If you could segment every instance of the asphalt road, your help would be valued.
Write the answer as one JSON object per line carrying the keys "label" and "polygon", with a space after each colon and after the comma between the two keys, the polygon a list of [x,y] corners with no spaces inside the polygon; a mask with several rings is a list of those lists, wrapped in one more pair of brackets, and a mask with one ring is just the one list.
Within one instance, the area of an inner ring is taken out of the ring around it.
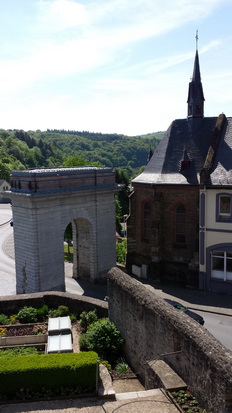
{"label": "asphalt road", "polygon": [[15,261],[7,252],[8,248],[12,249],[13,245],[13,227],[11,227],[9,222],[12,217],[11,205],[7,204],[0,204],[0,295],[14,295],[16,292],[15,262]]}
{"label": "asphalt road", "polygon": [[205,322],[204,327],[228,349],[232,350],[232,317],[216,314],[198,311],[196,312],[201,315],[204,318]]}

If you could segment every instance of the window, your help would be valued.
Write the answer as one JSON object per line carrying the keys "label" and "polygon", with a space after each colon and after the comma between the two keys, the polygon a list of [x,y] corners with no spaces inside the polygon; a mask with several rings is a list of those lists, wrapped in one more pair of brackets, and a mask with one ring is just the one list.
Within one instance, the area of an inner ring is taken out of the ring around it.
{"label": "window", "polygon": [[216,221],[219,222],[232,222],[231,205],[232,204],[231,199],[231,194],[229,193],[220,193],[216,194]]}
{"label": "window", "polygon": [[185,205],[179,205],[176,209],[176,223],[175,240],[177,244],[185,244],[186,242],[186,210],[184,206]]}
{"label": "window", "polygon": [[149,240],[151,231],[151,206],[149,202],[145,202],[144,206],[143,207],[143,239],[148,240]]}
{"label": "window", "polygon": [[211,269],[212,267],[211,274],[211,278],[218,279],[225,281],[232,281],[232,252],[224,251],[216,251],[216,250],[211,252]]}
{"label": "window", "polygon": [[227,218],[231,216],[231,200],[230,196],[222,195],[219,198],[219,214],[220,218],[224,218],[223,217]]}
{"label": "window", "polygon": [[181,171],[187,171],[189,170],[191,165],[191,161],[182,160],[181,163]]}

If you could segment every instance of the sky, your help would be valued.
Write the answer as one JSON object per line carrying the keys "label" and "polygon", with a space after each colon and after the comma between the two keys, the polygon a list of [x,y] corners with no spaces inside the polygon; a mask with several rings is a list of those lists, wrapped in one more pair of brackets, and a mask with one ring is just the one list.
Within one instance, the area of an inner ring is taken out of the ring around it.
{"label": "sky", "polygon": [[69,130],[124,134],[131,136],[161,131],[165,131],[174,119],[187,118],[187,104],[188,84],[191,79],[196,48],[196,31],[198,30],[198,46],[201,74],[205,99],[205,116],[216,116],[223,112],[228,116],[232,116],[232,31],[231,26],[232,0],[40,0],[0,0],[0,128],[32,130],[63,129]]}

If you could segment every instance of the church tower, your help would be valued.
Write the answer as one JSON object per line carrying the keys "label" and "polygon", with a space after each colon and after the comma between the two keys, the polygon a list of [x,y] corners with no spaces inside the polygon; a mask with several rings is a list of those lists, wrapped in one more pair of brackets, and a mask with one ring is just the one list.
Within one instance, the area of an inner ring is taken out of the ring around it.
{"label": "church tower", "polygon": [[198,51],[198,33],[197,31],[196,38],[196,52],[194,64],[193,75],[190,83],[189,84],[188,98],[187,102],[188,106],[188,115],[187,113],[188,118],[202,118],[204,115],[204,100],[203,87],[202,87],[200,71]]}

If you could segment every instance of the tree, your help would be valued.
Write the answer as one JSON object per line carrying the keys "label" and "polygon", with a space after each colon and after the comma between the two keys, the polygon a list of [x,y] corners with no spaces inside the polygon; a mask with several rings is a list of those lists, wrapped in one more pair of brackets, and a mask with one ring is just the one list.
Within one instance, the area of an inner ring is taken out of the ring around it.
{"label": "tree", "polygon": [[70,254],[70,248],[73,238],[72,230],[72,226],[71,221],[66,228],[64,236],[64,240],[67,242],[68,246],[68,254]]}
{"label": "tree", "polygon": [[86,165],[86,161],[83,157],[75,155],[69,157],[68,156],[64,162],[64,166],[68,167],[75,166],[84,166]]}
{"label": "tree", "polygon": [[9,183],[10,183],[10,173],[11,171],[9,167],[5,164],[1,162],[0,163],[0,179],[4,179],[5,180]]}

